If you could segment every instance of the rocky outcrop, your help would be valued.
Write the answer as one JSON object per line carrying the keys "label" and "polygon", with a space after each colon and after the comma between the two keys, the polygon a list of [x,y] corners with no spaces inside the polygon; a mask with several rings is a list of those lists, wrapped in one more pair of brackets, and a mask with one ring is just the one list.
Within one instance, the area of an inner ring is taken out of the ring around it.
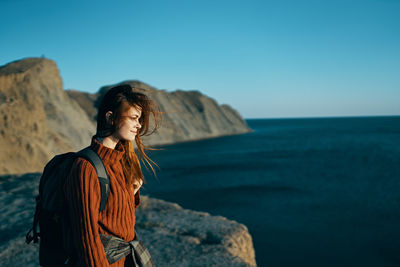
{"label": "rocky outcrop", "polygon": [[[45,164],[53,155],[71,151],[76,151],[88,145],[91,137],[95,132],[95,119],[99,100],[111,86],[102,87],[97,94],[84,93],[74,90],[63,90],[62,80],[55,62],[44,58],[30,58],[12,62],[0,68],[0,174],[35,172],[42,171]],[[152,135],[143,137],[144,143],[148,145],[163,144],[249,132],[250,130],[239,114],[227,105],[220,105],[214,100],[196,91],[183,91],[179,90],[170,93],[163,90],[159,90],[139,81],[125,81],[147,94],[158,103],[164,115],[162,125],[158,132]]]}
{"label": "rocky outcrop", "polygon": [[[139,237],[149,250],[157,266],[256,266],[255,257],[252,240],[247,228],[243,225],[220,216],[212,216],[207,213],[187,210],[173,203],[147,197],[142,195],[140,205],[136,212],[137,219],[136,224],[136,229]],[[2,238],[0,242],[0,266],[38,266],[38,244],[28,246],[24,242],[25,233],[30,228],[34,209],[34,198],[40,177],[40,173],[33,174],[0,176],[0,199],[3,204],[0,208],[0,231]]]}
{"label": "rocky outcrop", "polygon": [[69,150],[76,150],[86,145],[96,127],[79,105],[64,92],[60,75],[56,63],[50,60],[37,58],[31,58],[10,63],[0,68],[0,145],[1,149],[0,158],[0,174],[9,173],[20,173],[36,171],[41,171],[44,165],[52,155]]}
{"label": "rocky outcrop", "polygon": [[162,266],[256,266],[254,249],[251,237],[246,226],[220,216],[212,216],[207,213],[188,210],[184,209],[176,204],[156,199],[149,198],[144,196],[137,212],[137,219],[136,228],[140,237],[146,245],[154,258],[155,262]]}

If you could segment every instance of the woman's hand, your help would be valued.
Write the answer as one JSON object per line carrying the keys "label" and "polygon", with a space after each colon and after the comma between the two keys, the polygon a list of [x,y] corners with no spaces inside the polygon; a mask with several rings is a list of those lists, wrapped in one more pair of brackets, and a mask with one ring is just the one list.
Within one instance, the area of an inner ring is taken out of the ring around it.
{"label": "woman's hand", "polygon": [[134,190],[134,194],[137,194],[135,193],[139,190],[143,183],[143,180],[139,180],[141,181],[135,181],[133,185]]}

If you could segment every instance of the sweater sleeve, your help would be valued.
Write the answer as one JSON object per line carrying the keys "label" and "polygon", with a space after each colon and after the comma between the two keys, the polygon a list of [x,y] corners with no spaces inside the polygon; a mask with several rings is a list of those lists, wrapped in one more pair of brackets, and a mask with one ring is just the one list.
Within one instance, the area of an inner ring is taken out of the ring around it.
{"label": "sweater sleeve", "polygon": [[67,200],[67,205],[72,232],[72,237],[78,258],[85,266],[109,266],[99,234],[99,226],[98,221],[100,201],[100,186],[95,168],[86,160],[82,159],[77,159],[73,166],[64,186],[64,190]]}

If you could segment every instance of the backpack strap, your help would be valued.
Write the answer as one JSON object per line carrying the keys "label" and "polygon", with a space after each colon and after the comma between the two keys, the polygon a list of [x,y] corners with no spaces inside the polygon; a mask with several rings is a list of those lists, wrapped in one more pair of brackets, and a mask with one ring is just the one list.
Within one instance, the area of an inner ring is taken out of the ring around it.
{"label": "backpack strap", "polygon": [[98,176],[99,182],[100,184],[101,194],[100,211],[103,211],[105,209],[109,192],[109,183],[110,185],[109,177],[103,162],[99,155],[95,152],[89,147],[87,147],[77,152],[77,156],[80,157],[84,158],[90,162],[94,167]]}

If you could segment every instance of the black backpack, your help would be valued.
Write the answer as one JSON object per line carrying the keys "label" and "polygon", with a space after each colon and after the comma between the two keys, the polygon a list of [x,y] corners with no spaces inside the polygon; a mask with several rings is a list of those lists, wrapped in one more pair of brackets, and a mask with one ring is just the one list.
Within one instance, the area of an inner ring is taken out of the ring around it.
{"label": "black backpack", "polygon": [[[39,262],[41,266],[63,266],[72,265],[72,262],[76,260],[72,247],[71,232],[69,225],[65,199],[63,189],[64,182],[68,174],[63,171],[69,169],[76,158],[81,157],[89,161],[94,167],[99,179],[101,194],[100,211],[104,211],[109,191],[109,177],[102,161],[98,154],[88,147],[78,152],[73,152],[57,155],[50,160],[46,165],[40,179],[39,190],[39,194],[36,198],[36,207],[33,222],[33,226],[26,235],[26,243],[37,243],[40,239],[39,252]],[[38,232],[38,225],[41,232]]]}

